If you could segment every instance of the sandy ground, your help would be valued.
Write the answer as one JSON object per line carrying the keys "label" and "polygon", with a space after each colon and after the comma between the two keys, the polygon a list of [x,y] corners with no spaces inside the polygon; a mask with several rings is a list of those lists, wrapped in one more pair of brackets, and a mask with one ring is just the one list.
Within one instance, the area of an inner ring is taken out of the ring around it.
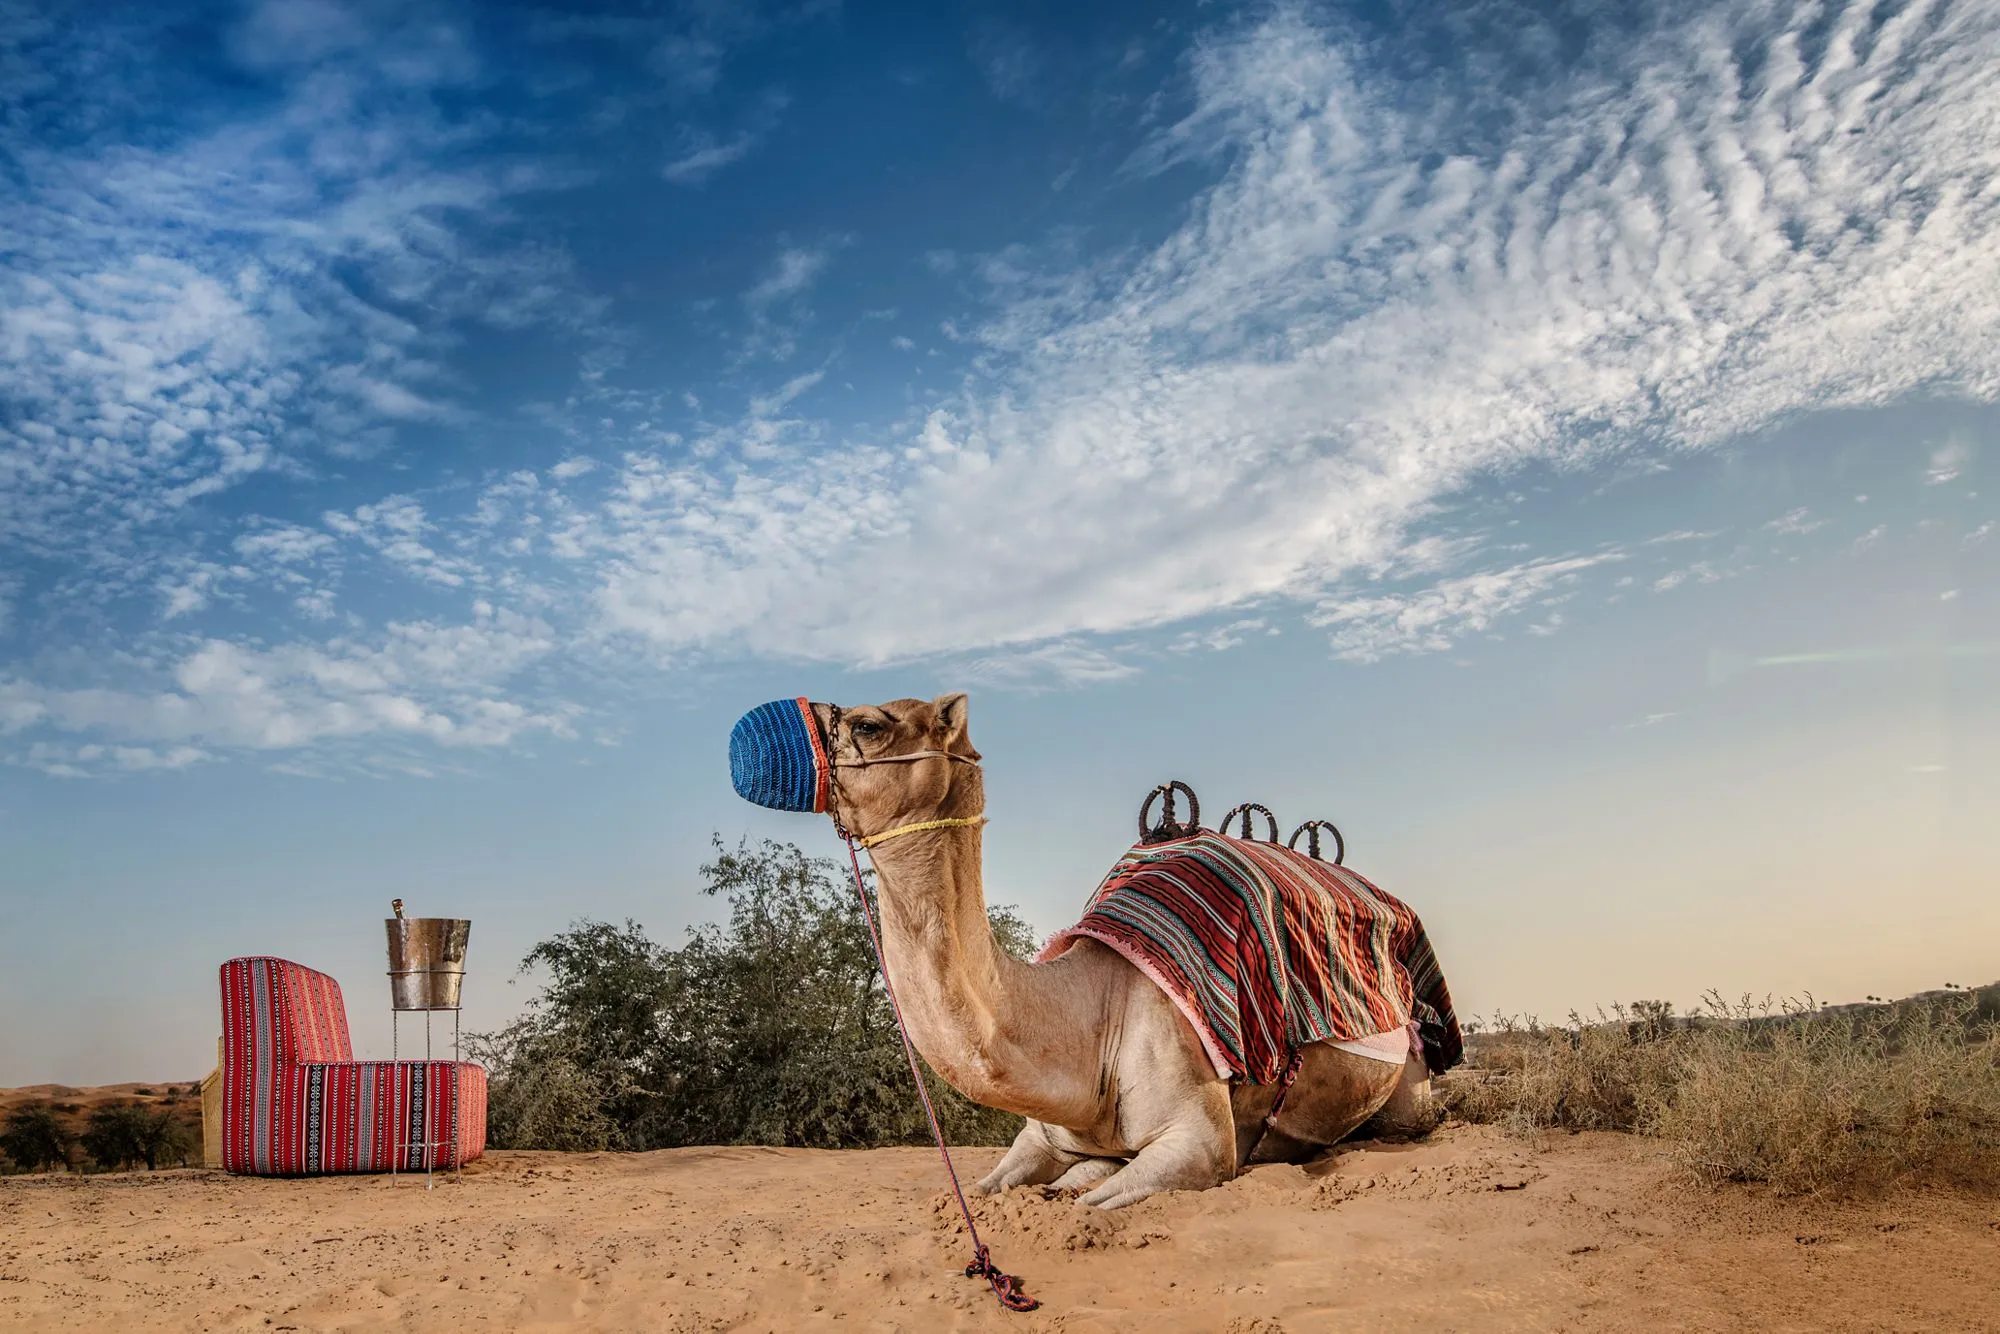
{"label": "sandy ground", "polygon": [[[1776,1201],[1745,1189],[1706,1195],[1670,1183],[1639,1141],[1583,1134],[1531,1150],[1482,1127],[1449,1127],[1421,1146],[1355,1146],[1319,1172],[1263,1167],[1221,1189],[1162,1197],[1107,1215],[1027,1189],[974,1204],[993,1254],[1045,1304],[1028,1316],[1000,1312],[982,1284],[957,1275],[969,1252],[933,1153],[911,1149],[848,1153],[737,1148],[612,1155],[496,1153],[427,1193],[421,1177],[254,1180],[201,1171],[0,1179],[0,1327],[10,1330],[338,1330],[417,1329],[785,1330],[1223,1331],[1238,1334],[1347,1330],[2000,1330],[2000,1201],[1916,1192],[1843,1207]],[[968,1177],[988,1168],[997,1150],[960,1151]]]}

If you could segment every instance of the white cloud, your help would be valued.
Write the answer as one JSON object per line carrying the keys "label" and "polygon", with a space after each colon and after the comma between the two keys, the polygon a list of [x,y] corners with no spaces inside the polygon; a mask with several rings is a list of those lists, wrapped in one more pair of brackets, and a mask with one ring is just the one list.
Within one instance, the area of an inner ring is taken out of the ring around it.
{"label": "white cloud", "polygon": [[16,762],[56,777],[87,777],[99,772],[112,771],[131,773],[181,770],[214,757],[195,746],[154,747],[105,745],[94,743],[79,745],[37,742],[17,757]]}
{"label": "white cloud", "polygon": [[650,53],[648,63],[654,71],[663,77],[677,94],[684,96],[710,93],[719,80],[725,45],[709,32],[670,33],[661,38]]}
{"label": "white cloud", "polygon": [[331,620],[335,614],[335,597],[332,591],[327,589],[314,589],[296,596],[293,600],[294,609],[311,620],[322,621]]}
{"label": "white cloud", "polygon": [[[0,527],[12,540],[45,550],[63,550],[90,533],[100,544],[116,537],[113,525],[148,522],[268,466],[280,407],[297,386],[279,366],[264,323],[269,306],[255,270],[214,278],[177,259],[139,255],[114,268],[67,272],[50,264],[0,266],[0,392],[14,408],[0,423]],[[5,228],[22,211],[0,207],[0,228]]]}
{"label": "white cloud", "polygon": [[[322,644],[292,643],[261,650],[217,639],[202,640],[168,666],[154,689],[51,688],[0,675],[0,731],[17,732],[42,725],[156,747],[155,756],[191,761],[221,750],[282,750],[359,738],[407,738],[456,747],[497,746],[535,732],[568,735],[573,710],[561,703],[532,708],[506,697],[505,686],[556,647],[553,631],[545,622],[485,606],[467,624],[395,623],[373,642],[337,638]],[[17,759],[33,764],[52,756],[73,767],[101,759],[118,768],[159,767],[106,742],[98,752],[29,750]]]}
{"label": "white cloud", "polygon": [[1623,557],[1616,552],[1542,560],[1503,569],[1450,578],[1415,593],[1326,599],[1308,616],[1311,624],[1332,629],[1330,640],[1337,658],[1370,663],[1394,654],[1444,651],[1463,635],[1488,631],[1502,617],[1561,598],[1558,590],[1572,583],[1582,571]]}
{"label": "white cloud", "polygon": [[[1446,87],[1423,110],[1352,63],[1342,36],[1291,12],[1203,44],[1193,62],[1196,104],[1134,167],[1198,158],[1221,175],[1154,250],[1044,278],[978,329],[984,369],[894,447],[869,442],[758,467],[643,460],[595,532],[604,623],[662,646],[870,662],[1156,626],[1276,597],[1318,602],[1341,574],[1390,560],[1437,501],[1486,472],[1533,458],[1576,464],[1602,441],[1699,448],[1813,409],[1877,404],[1921,387],[1989,398],[2000,392],[2000,305],[1964,294],[2000,289],[2000,202],[1978,107],[2000,99],[2000,13],[1971,5],[1873,21],[1872,5],[1830,10],[1761,3],[1681,13],[1600,48],[1571,78],[1518,87],[1503,143]],[[765,279],[766,294],[801,288],[819,269],[800,254]]]}
{"label": "white cloud", "polygon": [[1074,643],[1051,643],[1036,648],[976,658],[960,664],[959,673],[971,684],[1035,693],[1048,689],[1073,688],[1119,680],[1138,674],[1139,669],[1091,646]]}
{"label": "white cloud", "polygon": [[[272,580],[362,547],[427,584],[508,598],[562,623],[530,639],[629,637],[654,656],[764,654],[853,663],[965,657],[992,683],[1081,682],[1134,671],[1092,638],[1300,607],[1347,659],[1439,649],[1556,601],[1608,552],[1461,574],[1477,540],[1424,531],[1459,491],[1524,464],[1587,465],[1602,450],[1698,449],[1814,410],[1879,404],[1913,392],[2000,397],[2000,302],[2000,216],[1987,107],[2000,104],[2000,11],[1982,6],[1747,3],[1666,10],[1590,47],[1559,77],[1394,85],[1360,42],[1293,9],[1203,37],[1188,62],[1192,104],[1128,165],[1126,180],[1178,163],[1206,182],[1155,243],[1088,258],[1057,237],[982,258],[929,252],[931,273],[981,278],[990,308],[938,321],[966,362],[951,391],[865,430],[827,422],[826,370],[656,392],[671,412],[748,400],[735,423],[635,428],[622,455],[590,399],[563,444],[607,460],[595,485],[571,488],[581,457],[466,488],[472,512],[453,512],[449,488],[333,502],[324,532],[252,526],[234,554]],[[67,158],[10,138],[32,188],[0,201],[0,231],[29,239],[0,266],[0,534],[38,551],[75,551],[285,465],[298,443],[356,456],[388,447],[393,422],[441,419],[461,389],[414,310],[517,326],[586,318],[559,254],[501,251],[484,265],[453,219],[491,216],[548,178],[530,168],[435,168],[478,136],[413,84],[390,99],[330,5],[261,8],[266,36],[244,35],[244,59],[324,61],[274,113],[182,146]],[[411,620],[377,640],[192,644],[150,688],[51,689],[11,677],[0,688],[0,726],[105,732],[137,745],[267,749],[354,737],[507,737],[559,725],[560,710],[519,710],[506,672],[458,683],[410,665]],[[749,356],[791,357],[840,239],[782,247],[741,298]],[[464,77],[454,38],[420,55],[434,80]],[[331,620],[330,589],[283,584],[302,614]],[[1655,584],[1723,576],[1698,563]]]}
{"label": "white cloud", "polygon": [[1034,47],[1023,34],[989,17],[976,25],[971,41],[971,55],[990,91],[1000,101],[1032,104],[1042,62]]}
{"label": "white cloud", "polygon": [[781,250],[762,277],[743,294],[743,304],[749,319],[749,330],[743,342],[743,357],[787,361],[795,352],[800,334],[814,318],[805,298],[829,266],[835,252],[851,242],[848,236],[836,236],[817,246],[787,246]]}
{"label": "white cloud", "polygon": [[1941,485],[1957,479],[1972,460],[1972,450],[1970,442],[1961,437],[1954,437],[1932,451],[1925,475],[1926,484]]}
{"label": "white cloud", "polygon": [[1742,575],[1755,567],[1749,562],[1739,559],[1732,563],[1719,564],[1709,561],[1697,561],[1682,569],[1670,571],[1653,582],[1655,592],[1666,592],[1682,585],[1691,579],[1700,584],[1711,584]]}
{"label": "white cloud", "polygon": [[237,59],[250,66],[263,69],[315,63],[330,56],[350,51],[366,42],[369,32],[350,10],[329,0],[261,0],[249,6],[245,20],[230,34],[230,49]]}
{"label": "white cloud", "polygon": [[163,601],[161,619],[171,620],[202,610],[207,606],[219,580],[229,573],[225,568],[211,563],[202,563],[177,580],[163,580],[157,586]]}
{"label": "white cloud", "polygon": [[1796,508],[1765,524],[1766,529],[1784,536],[1803,535],[1824,526],[1827,520],[1812,517],[1805,507]]}
{"label": "white cloud", "polygon": [[393,495],[371,504],[359,506],[351,514],[327,510],[322,521],[337,534],[358,540],[410,574],[447,587],[459,587],[478,571],[476,565],[463,559],[443,556],[423,542],[423,535],[430,527],[422,505],[407,495]]}
{"label": "white cloud", "polygon": [[1199,651],[1221,652],[1241,646],[1251,634],[1278,634],[1278,630],[1262,618],[1245,618],[1203,631],[1185,631],[1166,644],[1167,652],[1188,653]]}
{"label": "white cloud", "polygon": [[748,133],[740,133],[724,141],[700,137],[681,155],[662,168],[661,176],[670,182],[679,185],[699,185],[719,170],[745,157],[757,143],[758,137]]}
{"label": "white cloud", "polygon": [[832,251],[830,247],[788,247],[780,252],[767,274],[745,293],[745,302],[754,307],[761,307],[780,300],[796,297],[806,291],[823,271],[831,258]]}
{"label": "white cloud", "polygon": [[306,563],[330,552],[336,545],[335,540],[325,533],[282,522],[268,522],[234,540],[233,548],[240,557],[248,561],[267,561],[283,565]]}
{"label": "white cloud", "polygon": [[[419,309],[440,325],[462,318],[512,327],[530,319],[576,329],[601,307],[579,293],[566,255],[536,238],[514,246],[484,238],[511,198],[547,187],[549,174],[463,153],[488,127],[467,122],[432,95],[471,76],[475,66],[451,25],[370,15],[322,0],[259,0],[228,40],[236,59],[270,75],[280,94],[244,119],[200,118],[201,132],[176,138],[172,115],[131,143],[35,136],[29,118],[0,119],[0,150],[18,165],[22,187],[0,195],[0,375],[0,542],[49,555],[144,563],[139,534],[204,499],[319,452],[356,457],[381,450],[397,422],[443,419],[454,413],[427,352],[439,332],[411,322]],[[75,27],[74,41],[42,52],[78,85],[77,124],[89,124],[100,109],[86,91],[119,100],[113,69],[134,57],[115,15]]]}

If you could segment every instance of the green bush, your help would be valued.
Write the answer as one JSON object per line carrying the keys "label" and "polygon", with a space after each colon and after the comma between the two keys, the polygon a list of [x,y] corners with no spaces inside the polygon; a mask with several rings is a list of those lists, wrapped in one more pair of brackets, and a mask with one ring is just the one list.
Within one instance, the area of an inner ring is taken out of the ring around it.
{"label": "green bush", "polygon": [[51,1103],[21,1105],[9,1113],[4,1130],[0,1130],[0,1148],[18,1169],[26,1171],[44,1170],[67,1165],[72,1137]]}
{"label": "green bush", "polygon": [[[727,850],[717,841],[715,859],[702,869],[702,892],[729,901],[729,922],[695,929],[677,951],[654,943],[636,923],[580,922],[530,951],[522,969],[545,968],[550,980],[522,1018],[498,1033],[475,1036],[472,1046],[491,1072],[489,1134],[496,1147],[645,1149],[700,1144],[752,1144],[840,1148],[923,1142],[928,1134],[846,868],[773,842]],[[1005,1143],[1017,1132],[1021,1118],[970,1103],[926,1071],[926,1079],[949,1139],[961,1143]],[[997,942],[1019,957],[1033,951],[1032,933],[1011,910],[997,907],[990,915]]]}
{"label": "green bush", "polygon": [[194,1145],[193,1133],[172,1104],[153,1109],[133,1102],[101,1106],[92,1112],[79,1142],[92,1159],[103,1170],[121,1170],[142,1163],[151,1171],[163,1163],[184,1164]]}

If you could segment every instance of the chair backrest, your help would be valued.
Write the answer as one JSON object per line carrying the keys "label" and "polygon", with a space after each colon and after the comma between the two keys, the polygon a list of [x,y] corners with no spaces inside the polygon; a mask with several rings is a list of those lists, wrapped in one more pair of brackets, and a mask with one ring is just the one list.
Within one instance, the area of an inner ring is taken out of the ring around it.
{"label": "chair backrest", "polygon": [[271,1069],[304,1063],[352,1061],[353,1057],[341,990],[334,977],[286,960],[268,957],[247,957],[229,960],[221,967],[221,994],[223,1013],[223,1067],[226,1072],[238,1061],[255,1056],[256,1064]]}

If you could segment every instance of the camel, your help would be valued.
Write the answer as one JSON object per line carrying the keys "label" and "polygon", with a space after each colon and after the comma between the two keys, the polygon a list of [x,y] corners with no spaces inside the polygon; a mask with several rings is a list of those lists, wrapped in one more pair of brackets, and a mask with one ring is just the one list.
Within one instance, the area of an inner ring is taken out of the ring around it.
{"label": "camel", "polygon": [[1417,1135],[1431,1126],[1428,1069],[1414,1054],[1401,1067],[1322,1043],[1305,1048],[1298,1078],[1269,1129],[1262,1124],[1278,1097],[1277,1085],[1235,1085],[1221,1079],[1192,1026],[1159,987],[1113,949],[1087,938],[1045,963],[1024,963],[998,947],[990,931],[982,880],[983,774],[968,732],[966,694],[858,707],[810,706],[832,763],[828,810],[857,840],[924,825],[873,845],[886,967],[915,1048],[943,1079],[973,1101],[1021,1114],[1028,1121],[998,1166],[976,1186],[987,1194],[1022,1185],[1081,1190],[1081,1202],[1113,1210],[1162,1191],[1204,1189],[1223,1183],[1252,1162],[1297,1162],[1319,1154],[1365,1125],[1380,1134]]}

